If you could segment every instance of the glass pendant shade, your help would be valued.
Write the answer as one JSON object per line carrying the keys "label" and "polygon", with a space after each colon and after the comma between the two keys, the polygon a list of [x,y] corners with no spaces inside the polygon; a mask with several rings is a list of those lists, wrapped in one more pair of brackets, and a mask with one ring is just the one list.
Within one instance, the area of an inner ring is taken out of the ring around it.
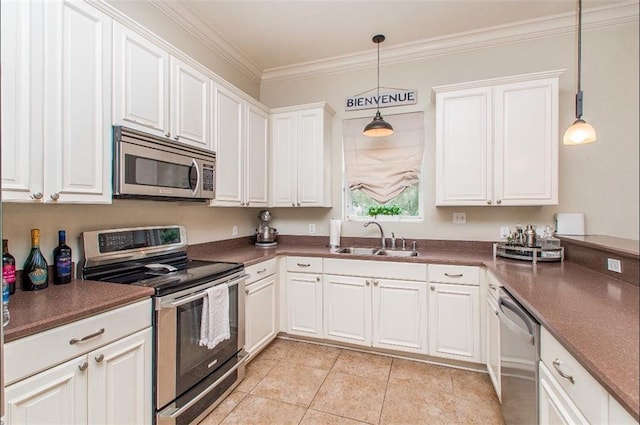
{"label": "glass pendant shade", "polygon": [[591,125],[587,123],[582,119],[578,119],[574,121],[573,125],[568,128],[564,135],[563,140],[563,145],[581,145],[591,143],[596,141],[596,134],[595,130]]}
{"label": "glass pendant shade", "polygon": [[373,119],[364,129],[363,134],[370,137],[381,137],[388,136],[393,134],[393,127],[388,123],[384,120],[379,111],[377,111],[376,115]]}

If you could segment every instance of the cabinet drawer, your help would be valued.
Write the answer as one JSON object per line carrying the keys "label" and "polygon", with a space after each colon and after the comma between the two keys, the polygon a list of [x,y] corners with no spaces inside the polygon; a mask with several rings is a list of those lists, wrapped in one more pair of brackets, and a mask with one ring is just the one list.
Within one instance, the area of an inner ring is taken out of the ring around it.
{"label": "cabinet drawer", "polygon": [[[151,315],[152,311],[151,300],[148,299],[52,329],[5,344],[5,384],[7,385],[90,351],[142,329],[151,326]],[[85,340],[71,343],[72,339],[79,340],[85,337],[90,337]]]}
{"label": "cabinet drawer", "polygon": [[[541,331],[541,359],[557,382],[563,389],[590,423],[607,423],[607,412],[608,394],[583,366],[543,327]],[[561,376],[561,372],[565,375],[573,378],[573,382],[569,379]]]}
{"label": "cabinet drawer", "polygon": [[324,260],[324,274],[330,274],[391,279],[403,279],[424,282],[426,277],[426,264],[406,263],[382,261],[357,260],[328,258]]}
{"label": "cabinet drawer", "polygon": [[490,296],[497,301],[499,296],[499,288],[502,286],[494,275],[489,271],[486,272],[487,284],[487,291]]}
{"label": "cabinet drawer", "polygon": [[261,262],[245,268],[245,273],[249,276],[246,281],[246,286],[261,279],[268,276],[275,274],[276,270],[276,258]]}
{"label": "cabinet drawer", "polygon": [[469,266],[445,265],[428,265],[428,280],[431,282],[436,282],[473,285],[479,285],[480,280],[479,277],[480,271],[479,267]]}
{"label": "cabinet drawer", "polygon": [[322,273],[322,263],[323,259],[320,257],[287,257],[286,261],[287,267],[287,271],[303,272],[312,273]]}

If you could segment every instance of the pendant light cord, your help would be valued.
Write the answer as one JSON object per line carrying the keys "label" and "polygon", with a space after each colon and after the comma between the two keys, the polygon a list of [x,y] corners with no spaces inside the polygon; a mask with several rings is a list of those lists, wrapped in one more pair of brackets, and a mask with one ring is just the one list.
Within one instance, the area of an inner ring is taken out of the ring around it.
{"label": "pendant light cord", "polygon": [[379,106],[380,98],[379,94],[380,84],[379,80],[380,74],[380,43],[382,42],[377,42],[377,97],[376,102],[377,108],[377,112],[379,112]]}
{"label": "pendant light cord", "polygon": [[582,0],[579,0],[578,26],[578,65],[577,74],[578,82],[577,89],[579,93],[581,90],[581,53],[582,47],[581,49],[582,19]]}

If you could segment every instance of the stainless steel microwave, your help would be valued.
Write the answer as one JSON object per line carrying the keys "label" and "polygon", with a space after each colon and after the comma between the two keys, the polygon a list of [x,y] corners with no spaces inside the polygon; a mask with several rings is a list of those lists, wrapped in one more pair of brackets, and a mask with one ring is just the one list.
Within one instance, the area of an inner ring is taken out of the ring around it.
{"label": "stainless steel microwave", "polygon": [[215,153],[171,140],[158,137],[121,126],[114,126],[113,136],[114,146],[113,177],[113,198],[140,198],[162,200],[206,200],[213,199],[215,195]]}

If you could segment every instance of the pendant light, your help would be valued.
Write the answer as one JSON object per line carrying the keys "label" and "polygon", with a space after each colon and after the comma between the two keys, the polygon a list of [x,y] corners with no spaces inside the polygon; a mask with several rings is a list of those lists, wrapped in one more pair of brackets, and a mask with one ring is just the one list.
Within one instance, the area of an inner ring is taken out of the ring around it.
{"label": "pendant light", "polygon": [[381,34],[377,34],[372,39],[373,42],[377,44],[377,111],[375,116],[371,122],[365,126],[363,133],[365,136],[374,137],[381,137],[393,134],[393,127],[383,119],[380,113],[379,102],[380,97],[379,93],[380,89],[380,48],[380,44],[385,40],[385,36]]}
{"label": "pendant light", "polygon": [[582,0],[578,0],[578,51],[577,92],[575,100],[575,107],[576,119],[572,125],[567,130],[564,135],[563,140],[563,145],[580,145],[590,143],[596,141],[596,134],[594,128],[582,119],[583,95],[581,88],[581,43],[582,21]]}

